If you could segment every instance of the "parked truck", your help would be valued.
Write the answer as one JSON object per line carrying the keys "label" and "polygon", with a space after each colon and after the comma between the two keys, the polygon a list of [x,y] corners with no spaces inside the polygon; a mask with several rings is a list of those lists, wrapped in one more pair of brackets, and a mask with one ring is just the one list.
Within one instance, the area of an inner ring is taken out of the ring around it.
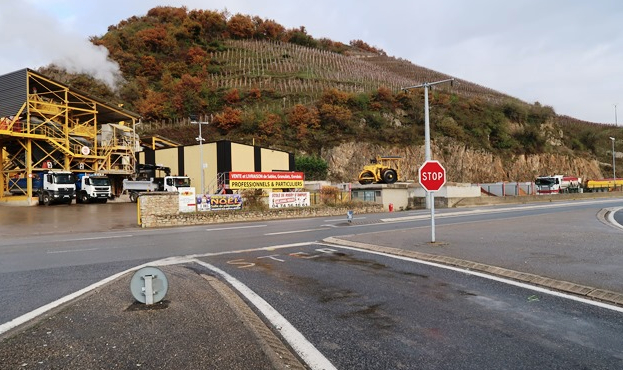
{"label": "parked truck", "polygon": [[536,191],[537,195],[566,193],[576,193],[582,191],[582,179],[577,177],[560,175],[553,175],[549,176],[538,176],[535,181]]}
{"label": "parked truck", "polygon": [[81,174],[76,175],[77,180],[76,183],[76,203],[89,203],[93,202],[106,203],[108,199],[112,199],[112,188],[110,179],[107,176],[99,174]]}
{"label": "parked truck", "polygon": [[[60,203],[71,204],[75,196],[76,187],[74,174],[70,171],[56,170],[48,170],[50,171],[32,172],[32,195],[38,197],[39,204],[50,205],[54,203]],[[9,179],[9,190],[11,194],[18,195],[22,195],[27,194],[27,178]]]}
{"label": "parked truck", "polygon": [[136,202],[141,192],[162,191],[180,191],[181,188],[186,188],[191,187],[190,178],[186,176],[171,176],[171,172],[169,167],[153,165],[139,165],[137,168],[137,173],[134,179],[123,179],[123,193],[128,193],[131,201]]}
{"label": "parked truck", "polygon": [[619,190],[623,187],[623,178],[610,178],[606,179],[589,180],[587,181],[584,190],[587,192],[607,192]]}

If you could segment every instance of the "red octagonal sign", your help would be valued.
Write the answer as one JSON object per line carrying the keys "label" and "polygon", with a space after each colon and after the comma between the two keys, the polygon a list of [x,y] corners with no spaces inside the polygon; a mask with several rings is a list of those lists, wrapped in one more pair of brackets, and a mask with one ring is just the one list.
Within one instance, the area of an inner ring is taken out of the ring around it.
{"label": "red octagonal sign", "polygon": [[419,178],[419,182],[424,189],[429,192],[434,192],[440,190],[442,186],[446,183],[446,173],[444,167],[438,161],[434,160],[429,160],[424,163],[419,169],[418,174]]}

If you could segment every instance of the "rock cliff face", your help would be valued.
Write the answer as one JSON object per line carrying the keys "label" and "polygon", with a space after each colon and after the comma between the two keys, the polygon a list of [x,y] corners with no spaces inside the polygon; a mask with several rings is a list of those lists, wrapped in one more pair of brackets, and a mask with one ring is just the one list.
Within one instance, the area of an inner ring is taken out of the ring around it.
{"label": "rock cliff face", "polygon": [[[447,178],[449,182],[469,183],[482,183],[508,181],[533,181],[536,176],[558,174],[582,177],[583,180],[589,179],[604,178],[599,161],[591,158],[581,158],[560,154],[521,155],[509,157],[502,157],[486,151],[476,151],[456,142],[444,142],[443,145],[431,144],[432,158],[441,162],[447,172]],[[355,182],[361,169],[373,158],[379,155],[390,155],[403,157],[400,180],[410,180],[417,181],[418,168],[424,163],[425,153],[424,145],[400,148],[390,148],[364,143],[358,143],[350,142],[323,152],[322,156],[329,166],[329,176],[332,181],[341,182]]]}

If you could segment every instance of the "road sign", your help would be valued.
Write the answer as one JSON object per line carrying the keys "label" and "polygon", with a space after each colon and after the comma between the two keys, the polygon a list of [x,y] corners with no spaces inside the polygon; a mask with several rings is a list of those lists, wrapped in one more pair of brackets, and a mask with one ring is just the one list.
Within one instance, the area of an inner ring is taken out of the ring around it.
{"label": "road sign", "polygon": [[446,173],[444,168],[438,161],[434,160],[427,161],[420,167],[418,172],[419,182],[424,189],[429,192],[434,192],[440,190],[446,182]]}

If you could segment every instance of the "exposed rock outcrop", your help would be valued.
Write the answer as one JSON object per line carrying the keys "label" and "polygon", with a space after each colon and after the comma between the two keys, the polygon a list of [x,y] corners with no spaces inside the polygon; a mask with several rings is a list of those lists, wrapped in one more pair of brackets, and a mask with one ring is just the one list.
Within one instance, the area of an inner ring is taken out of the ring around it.
{"label": "exposed rock outcrop", "polygon": [[[432,158],[440,161],[446,170],[448,180],[453,182],[472,183],[478,183],[508,181],[532,181],[536,176],[558,174],[577,176],[583,179],[603,178],[602,170],[598,161],[592,158],[582,158],[561,154],[520,155],[509,157],[501,157],[490,152],[473,150],[460,143],[452,142],[446,142],[443,146],[431,145]],[[424,146],[398,147],[389,148],[371,144],[349,142],[322,152],[322,156],[327,162],[329,166],[329,176],[332,181],[343,182],[349,182],[356,181],[359,173],[364,165],[368,164],[370,160],[378,155],[393,155],[403,157],[400,180],[417,180],[418,169],[425,160],[425,151]]]}

